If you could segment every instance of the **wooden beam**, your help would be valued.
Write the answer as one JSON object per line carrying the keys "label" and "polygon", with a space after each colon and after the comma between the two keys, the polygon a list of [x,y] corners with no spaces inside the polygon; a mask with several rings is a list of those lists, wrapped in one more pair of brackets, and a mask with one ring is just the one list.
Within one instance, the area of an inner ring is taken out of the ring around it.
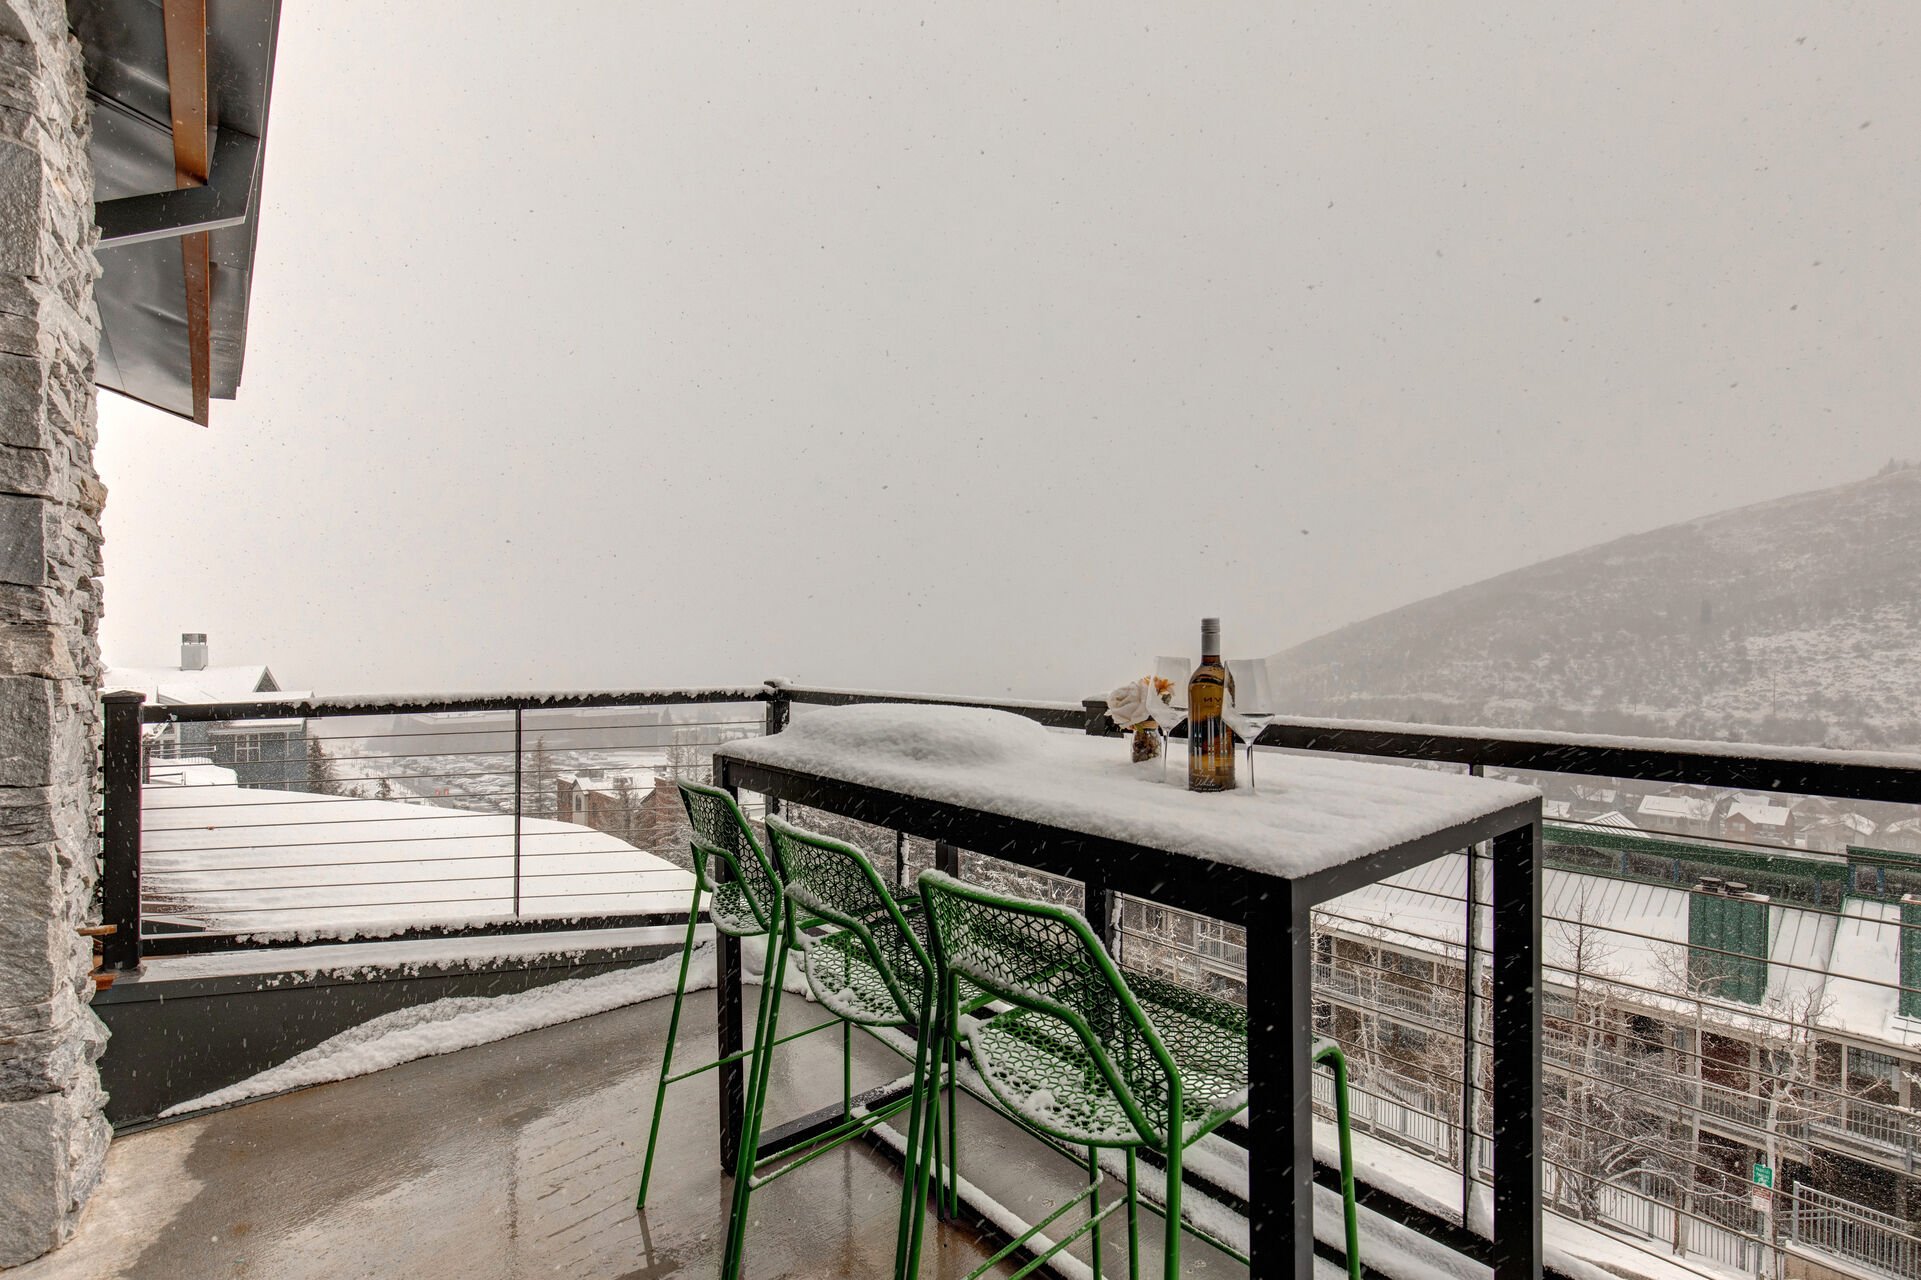
{"label": "wooden beam", "polygon": [[[205,185],[209,174],[206,0],[164,0],[163,13],[177,188]],[[193,420],[204,426],[210,422],[211,356],[211,271],[209,234],[201,231],[181,238],[191,378]]]}

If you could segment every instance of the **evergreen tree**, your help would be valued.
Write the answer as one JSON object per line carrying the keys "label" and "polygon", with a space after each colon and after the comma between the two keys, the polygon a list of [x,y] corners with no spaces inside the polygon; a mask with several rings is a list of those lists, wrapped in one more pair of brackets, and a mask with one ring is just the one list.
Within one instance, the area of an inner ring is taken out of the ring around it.
{"label": "evergreen tree", "polygon": [[343,794],[337,772],[322,743],[318,738],[308,738],[307,752],[306,790],[315,794],[338,795]]}

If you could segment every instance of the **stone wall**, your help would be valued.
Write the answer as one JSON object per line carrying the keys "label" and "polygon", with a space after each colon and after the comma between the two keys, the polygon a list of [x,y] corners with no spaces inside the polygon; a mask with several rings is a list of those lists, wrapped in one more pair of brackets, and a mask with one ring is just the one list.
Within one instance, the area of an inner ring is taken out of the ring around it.
{"label": "stone wall", "polygon": [[76,932],[89,912],[98,863],[96,767],[101,486],[93,468],[97,326],[88,107],[81,54],[59,0],[0,0],[0,1266],[23,1262],[63,1241],[102,1170],[109,1136],[95,1063],[106,1036],[88,1004],[89,945]]}

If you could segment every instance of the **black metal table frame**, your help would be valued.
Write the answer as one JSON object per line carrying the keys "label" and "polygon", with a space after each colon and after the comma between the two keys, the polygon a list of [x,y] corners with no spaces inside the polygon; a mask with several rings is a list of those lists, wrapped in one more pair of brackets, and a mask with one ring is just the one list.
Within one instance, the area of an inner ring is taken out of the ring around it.
{"label": "black metal table frame", "polygon": [[[1539,799],[1532,799],[1314,874],[1290,879],[1140,845],[737,758],[715,756],[716,785],[814,808],[1084,882],[1098,932],[1107,933],[1113,894],[1125,894],[1243,926],[1246,932],[1251,1104],[1248,1116],[1250,1254],[1253,1280],[1310,1280],[1314,1255],[1313,1210],[1311,910],[1322,902],[1440,857],[1492,842],[1492,985],[1491,1018],[1494,1180],[1492,1226],[1494,1280],[1537,1280],[1542,1275],[1540,986],[1542,888]],[[738,942],[722,938],[717,993],[722,1055],[741,1048],[741,974]],[[738,1063],[719,1074],[722,1163],[731,1169],[740,1134],[744,1087]]]}

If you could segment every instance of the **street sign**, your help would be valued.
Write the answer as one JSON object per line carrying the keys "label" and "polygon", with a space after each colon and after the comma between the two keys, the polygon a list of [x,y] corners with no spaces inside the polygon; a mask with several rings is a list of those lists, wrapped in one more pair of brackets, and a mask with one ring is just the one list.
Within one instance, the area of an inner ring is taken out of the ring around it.
{"label": "street sign", "polygon": [[1752,1181],[1756,1187],[1772,1189],[1774,1185],[1774,1172],[1771,1166],[1755,1162],[1753,1166]]}
{"label": "street sign", "polygon": [[1752,1207],[1756,1212],[1767,1213],[1772,1211],[1774,1175],[1773,1167],[1763,1164],[1755,1163],[1752,1172],[1751,1201]]}

